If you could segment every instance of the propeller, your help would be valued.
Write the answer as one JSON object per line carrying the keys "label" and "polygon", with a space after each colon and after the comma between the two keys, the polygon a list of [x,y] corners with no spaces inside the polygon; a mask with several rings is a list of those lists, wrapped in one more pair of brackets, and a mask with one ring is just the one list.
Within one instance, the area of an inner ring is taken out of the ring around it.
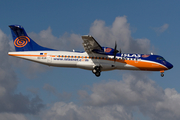
{"label": "propeller", "polygon": [[[115,40],[114,54],[114,63],[116,60],[116,55],[119,51],[117,49],[117,44]],[[121,54],[121,50],[120,48],[120,52]]]}

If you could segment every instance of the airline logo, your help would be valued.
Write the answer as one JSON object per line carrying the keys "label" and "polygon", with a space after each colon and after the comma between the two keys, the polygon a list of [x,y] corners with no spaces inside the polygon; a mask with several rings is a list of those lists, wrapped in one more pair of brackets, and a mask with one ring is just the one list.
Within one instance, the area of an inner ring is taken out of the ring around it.
{"label": "airline logo", "polygon": [[14,44],[15,46],[20,48],[26,46],[29,41],[30,43],[30,39],[26,36],[19,36],[21,37],[17,37],[14,41]]}
{"label": "airline logo", "polygon": [[111,52],[112,49],[110,48],[106,48],[105,51],[107,53]]}
{"label": "airline logo", "polygon": [[147,55],[145,54],[141,56],[144,58],[146,58],[150,56],[151,55]]}

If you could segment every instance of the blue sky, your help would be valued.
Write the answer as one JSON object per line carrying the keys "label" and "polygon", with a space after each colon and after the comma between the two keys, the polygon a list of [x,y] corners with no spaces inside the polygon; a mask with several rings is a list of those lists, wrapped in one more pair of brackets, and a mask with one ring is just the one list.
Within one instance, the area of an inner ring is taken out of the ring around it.
{"label": "blue sky", "polygon": [[[0,73],[1,77],[0,96],[1,101],[5,101],[0,110],[0,118],[14,119],[14,115],[18,119],[26,120],[35,119],[66,119],[70,120],[81,119],[85,120],[96,119],[122,119],[133,120],[152,119],[156,120],[165,119],[179,119],[180,115],[178,115],[180,108],[179,104],[180,97],[179,78],[180,76],[178,68],[179,64],[179,54],[180,22],[179,0],[174,0],[170,1],[166,0],[150,1],[145,1],[141,0],[135,1],[125,0],[127,1],[119,0],[110,1],[106,0],[92,1],[83,0],[75,1],[71,0],[61,1],[55,0],[51,1],[45,0],[35,0],[27,1],[17,0],[15,1],[12,0],[8,1],[0,1],[0,13],[1,19],[0,30],[0,54],[1,58]],[[165,72],[165,75],[162,79],[159,72],[150,72],[116,71],[102,72],[101,77],[97,78],[89,71],[71,68],[58,68],[41,65],[16,58],[7,55],[7,51],[12,51],[13,47],[11,46],[12,39],[9,27],[7,26],[13,24],[19,24],[23,26],[30,37],[39,43],[52,48],[54,47],[61,50],[83,50],[82,44],[81,35],[92,34],[101,45],[113,47],[116,39],[119,47],[125,52],[134,50],[140,52],[153,52],[162,56],[174,65],[174,68]],[[139,44],[135,46],[130,46],[124,47],[121,43],[125,44],[128,42],[124,38],[128,38],[129,42],[137,42],[140,38],[145,47],[144,50]],[[105,32],[110,31],[106,36],[114,34],[114,38],[105,40],[100,36],[105,34]],[[111,32],[116,28],[119,35]],[[97,32],[97,28],[102,28]],[[31,105],[36,107],[26,107]],[[169,115],[172,112],[174,116]],[[13,105],[10,107],[7,105]]]}

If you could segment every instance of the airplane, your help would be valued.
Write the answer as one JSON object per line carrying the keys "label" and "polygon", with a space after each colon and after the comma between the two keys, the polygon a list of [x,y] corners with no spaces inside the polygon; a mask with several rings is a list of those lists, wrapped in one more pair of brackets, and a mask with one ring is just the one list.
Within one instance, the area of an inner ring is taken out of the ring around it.
{"label": "airplane", "polygon": [[162,56],[158,55],[154,55],[153,53],[149,54],[143,54],[125,53],[121,53],[121,49],[119,52],[117,49],[117,45],[115,41],[115,46],[114,48],[106,47],[101,47],[97,41],[90,35],[86,35],[82,36],[83,43],[82,43],[85,51],[81,52],[73,50],[74,51],[60,51],[53,49],[41,46],[32,40],[27,34],[24,29],[21,25],[9,25],[11,31],[16,52],[8,52],[8,55],[13,56],[24,59],[39,63],[50,66],[61,67],[79,68],[87,70],[91,70],[98,78],[100,76],[102,71],[108,71],[117,69],[120,70],[130,70],[153,71],[160,71],[162,78],[164,75],[164,71],[173,68],[173,65],[164,59]]}

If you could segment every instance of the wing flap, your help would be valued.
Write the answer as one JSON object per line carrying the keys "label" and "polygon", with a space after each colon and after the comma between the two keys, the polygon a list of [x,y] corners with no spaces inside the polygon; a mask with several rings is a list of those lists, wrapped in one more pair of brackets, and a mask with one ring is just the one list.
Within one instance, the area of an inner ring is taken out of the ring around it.
{"label": "wing flap", "polygon": [[83,44],[84,50],[88,53],[92,53],[94,49],[95,50],[104,50],[102,48],[98,43],[93,37],[88,35],[84,35],[83,37],[82,35],[83,42],[84,40]]}

